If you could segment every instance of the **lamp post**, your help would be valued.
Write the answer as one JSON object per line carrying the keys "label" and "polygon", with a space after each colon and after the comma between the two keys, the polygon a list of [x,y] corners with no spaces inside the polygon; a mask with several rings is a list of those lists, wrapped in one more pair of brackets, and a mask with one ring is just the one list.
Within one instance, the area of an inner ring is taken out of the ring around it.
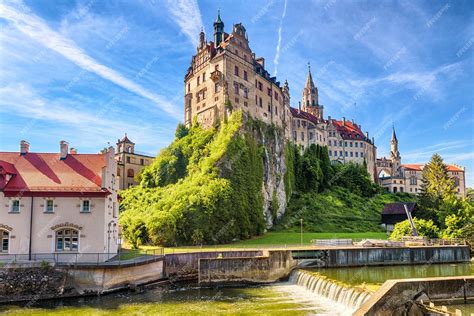
{"label": "lamp post", "polygon": [[303,220],[301,217],[300,222],[300,238],[301,246],[303,246]]}

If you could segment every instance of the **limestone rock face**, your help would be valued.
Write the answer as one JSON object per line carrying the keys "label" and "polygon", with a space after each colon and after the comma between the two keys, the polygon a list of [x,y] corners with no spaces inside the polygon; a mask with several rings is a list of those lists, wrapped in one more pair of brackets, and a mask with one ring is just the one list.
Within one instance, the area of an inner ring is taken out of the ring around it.
{"label": "limestone rock face", "polygon": [[264,199],[263,204],[263,210],[266,222],[266,227],[271,228],[277,220],[281,218],[286,210],[287,198],[285,189],[284,176],[286,172],[285,149],[285,139],[283,130],[269,125],[263,124],[253,128],[252,132],[256,140],[258,145],[262,147],[263,151],[263,162],[264,172],[262,186],[262,194]]}

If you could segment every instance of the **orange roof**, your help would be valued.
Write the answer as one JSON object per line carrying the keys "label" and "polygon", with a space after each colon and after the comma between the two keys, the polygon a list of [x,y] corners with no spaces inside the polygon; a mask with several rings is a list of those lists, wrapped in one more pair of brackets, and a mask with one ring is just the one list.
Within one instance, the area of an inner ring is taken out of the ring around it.
{"label": "orange roof", "polygon": [[311,114],[307,112],[291,107],[290,106],[290,111],[293,117],[309,120],[315,124],[319,123],[318,122],[318,118]]}
{"label": "orange roof", "polygon": [[[409,170],[418,171],[422,171],[424,167],[424,164],[402,164],[401,167],[402,167]],[[446,164],[447,171],[454,172],[464,172],[464,170],[458,166],[449,164],[447,166]]]}
{"label": "orange roof", "polygon": [[[102,188],[102,170],[106,165],[105,154],[70,154],[62,161],[59,153],[29,153],[22,155],[17,152],[0,152],[0,164],[3,168],[3,174],[0,172],[0,182],[5,182],[0,187],[3,187],[2,191],[6,192],[32,192],[75,193],[79,194],[96,193],[100,193],[109,194],[108,190]],[[14,174],[8,181],[5,173]]]}
{"label": "orange roof", "polygon": [[335,126],[337,130],[341,135],[343,139],[364,139],[366,138],[364,134],[358,126],[350,121],[345,121],[345,123],[342,121],[335,120],[331,120],[333,125]]}

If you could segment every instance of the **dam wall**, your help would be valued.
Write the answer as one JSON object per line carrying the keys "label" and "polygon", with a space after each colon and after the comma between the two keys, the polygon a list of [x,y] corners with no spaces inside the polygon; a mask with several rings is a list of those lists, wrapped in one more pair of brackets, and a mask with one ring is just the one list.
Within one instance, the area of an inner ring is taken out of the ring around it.
{"label": "dam wall", "polygon": [[341,248],[318,250],[297,250],[293,251],[293,259],[302,259],[302,265],[324,267],[346,267],[369,266],[415,264],[438,263],[447,263],[470,262],[470,251],[469,246],[419,246],[417,247],[390,247],[346,248]]}
{"label": "dam wall", "polygon": [[165,276],[171,279],[198,279],[199,261],[200,259],[233,258],[238,258],[257,257],[263,255],[263,251],[256,250],[247,251],[243,250],[241,251],[219,251],[197,252],[188,253],[166,254],[165,257],[165,266],[164,270]]}
{"label": "dam wall", "polygon": [[198,279],[200,284],[211,284],[216,283],[220,284],[245,283],[261,283],[274,282],[288,276],[291,270],[296,266],[297,262],[291,258],[291,251],[287,250],[279,250],[275,251],[265,251],[262,256],[252,257],[200,258],[198,266],[199,274]]}
{"label": "dam wall", "polygon": [[465,304],[474,302],[474,276],[461,276],[459,277],[445,277],[391,280],[386,281],[379,290],[372,295],[353,315],[360,316],[368,316],[403,315],[411,312],[419,308],[418,303],[431,301],[432,302],[439,301],[441,302],[452,301]]}

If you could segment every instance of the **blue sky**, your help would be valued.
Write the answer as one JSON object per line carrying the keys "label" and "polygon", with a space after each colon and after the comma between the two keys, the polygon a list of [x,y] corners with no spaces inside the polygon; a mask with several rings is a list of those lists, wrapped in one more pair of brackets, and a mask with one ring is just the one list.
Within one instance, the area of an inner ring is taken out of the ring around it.
{"label": "blue sky", "polygon": [[242,22],[247,29],[251,47],[256,54],[266,58],[266,68],[282,82],[287,79],[290,86],[293,106],[297,106],[306,77],[309,61],[326,116],[353,118],[375,138],[379,156],[388,155],[392,122],[396,127],[403,163],[426,162],[434,152],[440,153],[446,162],[460,164],[467,168],[467,184],[474,187],[474,97],[474,1],[353,1],[343,0],[287,1],[282,0],[220,1],[151,0],[121,1],[88,0],[78,1],[7,1],[0,2],[0,151],[18,151],[20,139],[29,140],[32,151],[59,151],[59,141],[64,139],[81,152],[96,152],[127,132],[139,151],[155,154],[172,140],[176,124],[183,118],[183,81],[202,25],[210,40],[212,36],[212,24],[219,6],[226,31],[230,31],[233,23]]}

